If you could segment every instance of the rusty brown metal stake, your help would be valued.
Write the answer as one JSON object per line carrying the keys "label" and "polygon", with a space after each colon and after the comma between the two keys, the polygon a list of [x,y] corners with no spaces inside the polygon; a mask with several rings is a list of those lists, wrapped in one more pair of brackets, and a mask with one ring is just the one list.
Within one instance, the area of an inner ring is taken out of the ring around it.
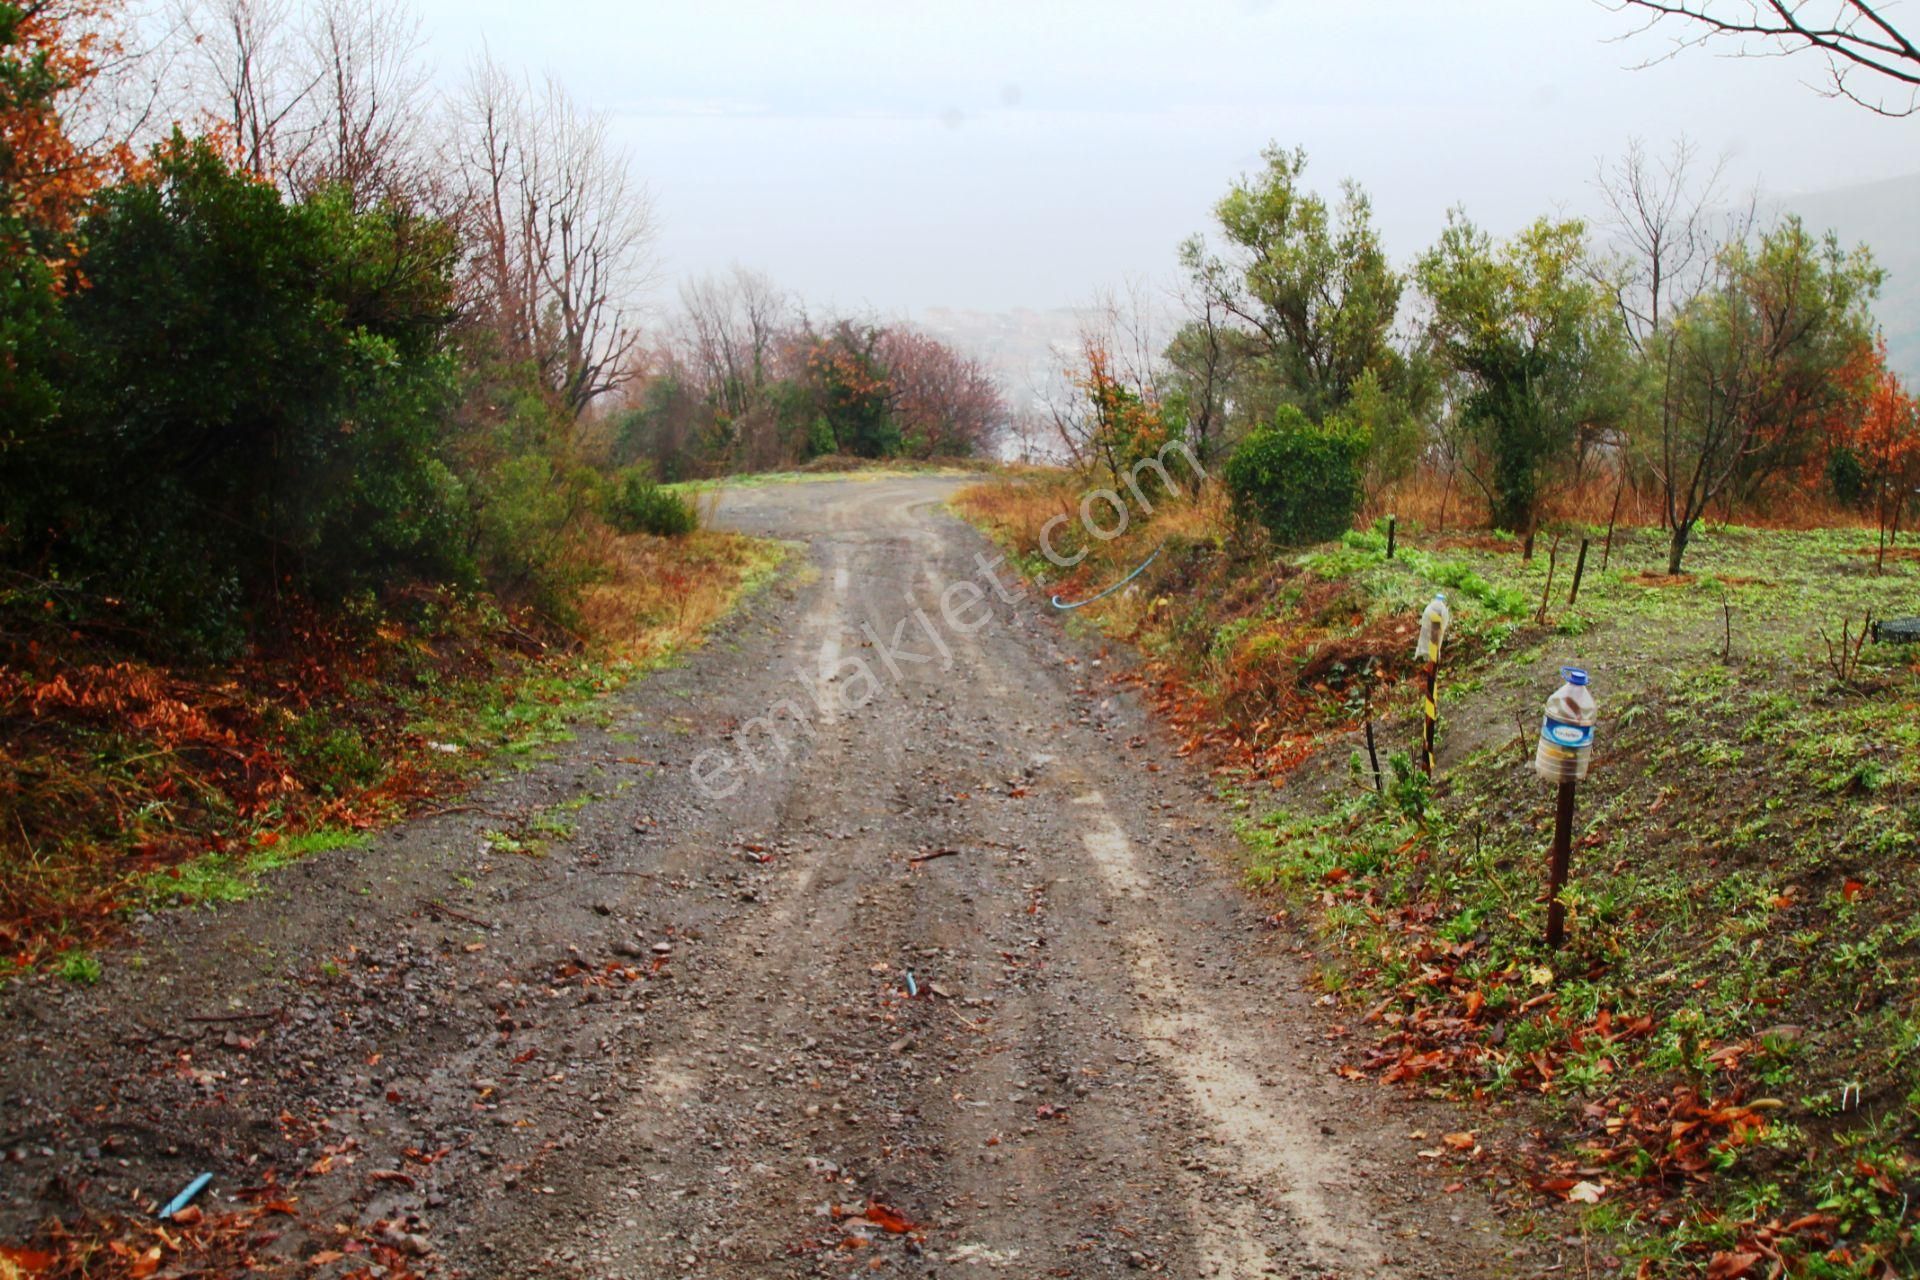
{"label": "rusty brown metal stake", "polygon": [[1364,710],[1365,722],[1365,740],[1373,779],[1377,794],[1384,795],[1383,779],[1378,759],[1373,718],[1371,712],[1371,684],[1366,685]]}
{"label": "rusty brown metal stake", "polygon": [[1557,950],[1563,945],[1565,937],[1565,907],[1560,895],[1569,875],[1572,821],[1574,812],[1576,783],[1572,779],[1558,783],[1556,822],[1550,862],[1546,942],[1549,949]]}
{"label": "rusty brown metal stake", "polygon": [[1568,605],[1572,607],[1576,603],[1581,584],[1589,546],[1589,538],[1582,537],[1568,601]]}

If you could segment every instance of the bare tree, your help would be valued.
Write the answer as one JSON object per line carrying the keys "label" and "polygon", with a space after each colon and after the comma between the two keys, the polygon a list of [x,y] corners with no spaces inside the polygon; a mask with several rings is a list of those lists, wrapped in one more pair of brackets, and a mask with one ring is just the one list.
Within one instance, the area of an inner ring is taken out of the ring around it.
{"label": "bare tree", "polygon": [[1191,279],[1181,290],[1178,298],[1189,318],[1175,333],[1164,352],[1169,382],[1186,397],[1186,435],[1203,460],[1211,461],[1222,450],[1228,417],[1235,410],[1234,393],[1236,378],[1248,355],[1249,341],[1245,330],[1235,323],[1218,290]]}
{"label": "bare tree", "polygon": [[704,391],[714,405],[732,418],[749,412],[771,377],[777,338],[792,324],[793,310],[789,297],[765,275],[737,265],[725,276],[707,276],[682,285],[683,341],[687,360],[698,373]]}
{"label": "bare tree", "polygon": [[599,395],[616,387],[627,376],[625,365],[641,334],[631,319],[638,292],[651,282],[655,267],[652,251],[655,228],[650,194],[633,179],[625,156],[611,145],[604,116],[583,111],[572,102],[557,82],[549,79],[533,113],[534,135],[523,155],[532,162],[530,223],[539,252],[547,325],[555,338],[556,356],[549,360],[550,376],[568,406],[577,413]]}
{"label": "bare tree", "polygon": [[[1850,100],[1880,114],[1902,118],[1920,112],[1920,48],[1886,16],[1892,5],[1855,0],[1610,0],[1612,9],[1643,13],[1646,20],[1635,34],[1679,23],[1681,30],[1669,51],[1653,62],[1711,43],[1731,43],[1739,56],[1774,56],[1812,50],[1825,56],[1829,80],[1825,94]],[[1868,86],[1856,87],[1862,73]]]}
{"label": "bare tree", "polygon": [[420,147],[427,77],[419,17],[405,4],[356,0],[173,0],[173,24],[153,62],[169,85],[168,103],[180,116],[199,116],[231,140],[241,163],[301,199],[328,185],[345,188],[358,208],[389,200],[417,203],[433,179]]}
{"label": "bare tree", "polygon": [[175,69],[186,78],[188,100],[229,133],[243,165],[258,174],[279,182],[301,164],[313,139],[312,123],[303,112],[321,77],[304,54],[291,0],[179,0],[175,27],[185,51]]}
{"label": "bare tree", "polygon": [[302,50],[312,87],[305,102],[309,142],[300,167],[289,176],[297,190],[308,191],[326,184],[345,188],[358,206],[415,196],[422,180],[419,144],[428,75],[420,56],[423,46],[420,17],[404,7],[375,0],[322,0],[311,13]]}
{"label": "bare tree", "polygon": [[1147,398],[1157,400],[1167,367],[1162,355],[1168,318],[1166,309],[1157,302],[1156,292],[1138,277],[1129,277],[1118,287],[1097,291],[1091,304],[1080,310],[1080,344],[1083,350],[1095,346],[1106,353],[1114,376]]}
{"label": "bare tree", "polygon": [[458,175],[457,214],[470,247],[468,265],[461,282],[463,309],[470,314],[484,314],[493,327],[506,360],[531,363],[536,278],[520,235],[516,174],[520,141],[519,85],[495,62],[485,58],[472,67],[462,93],[452,104],[450,154],[445,165]]}
{"label": "bare tree", "polygon": [[472,244],[469,301],[492,319],[508,358],[527,361],[574,415],[633,376],[640,332],[633,318],[639,295],[653,281],[655,227],[650,196],[608,136],[605,118],[577,107],[553,79],[539,86],[510,76],[485,58],[473,69],[456,109],[455,161],[461,178],[463,215]]}
{"label": "bare tree", "polygon": [[1682,135],[1664,156],[1653,156],[1640,138],[1631,139],[1623,156],[1599,167],[1594,184],[1608,213],[1598,229],[1611,235],[1612,244],[1595,259],[1596,278],[1612,295],[1635,350],[1644,351],[1650,338],[1709,284],[1720,248],[1748,237],[1755,219],[1755,201],[1722,212],[1725,157],[1703,166],[1696,146]]}
{"label": "bare tree", "polygon": [[1054,434],[1049,418],[1034,401],[1029,400],[1014,407],[1010,411],[1006,437],[1014,458],[1023,463],[1031,465],[1057,460],[1057,454],[1049,442]]}
{"label": "bare tree", "polygon": [[1662,485],[1670,540],[1668,573],[1679,574],[1691,533],[1713,502],[1744,478],[1763,478],[1794,459],[1852,393],[1842,369],[1868,346],[1871,323],[1869,307],[1883,276],[1864,249],[1845,254],[1835,237],[1815,238],[1792,218],[1759,236],[1757,244],[1734,242],[1717,252],[1710,282],[1650,343],[1649,353],[1659,370],[1658,451],[1654,464]]}
{"label": "bare tree", "polygon": [[75,47],[85,49],[90,74],[66,82],[58,97],[63,130],[82,156],[123,155],[156,139],[156,124],[167,119],[177,99],[172,68],[182,49],[176,22],[161,14],[77,0],[33,0],[19,7],[25,17],[55,17]]}
{"label": "bare tree", "polygon": [[[1714,283],[1724,247],[1747,240],[1756,218],[1755,198],[1721,212],[1725,157],[1703,166],[1697,147],[1682,135],[1663,156],[1654,156],[1639,137],[1631,139],[1622,157],[1599,165],[1594,184],[1608,213],[1599,228],[1612,236],[1609,248],[1595,255],[1590,269],[1597,282],[1613,297],[1626,334],[1657,391],[1637,404],[1632,419],[1648,442],[1651,469],[1664,490],[1663,524],[1690,504],[1676,489],[1686,478],[1674,462],[1680,436],[1695,426],[1679,418],[1669,381],[1680,372],[1675,360],[1681,345],[1664,342],[1669,327]],[[1581,448],[1576,479],[1594,455],[1610,458],[1616,470],[1612,520],[1616,519],[1632,465],[1629,433],[1610,430]]]}
{"label": "bare tree", "polygon": [[1070,346],[1054,344],[1058,365],[1049,371],[1045,382],[1029,388],[1036,413],[1050,426],[1065,458],[1076,468],[1104,463],[1112,470],[1118,465],[1101,391],[1118,392],[1144,405],[1159,406],[1161,380],[1169,371],[1161,356],[1164,316],[1141,283],[1131,279],[1120,288],[1098,291],[1087,305],[1077,308],[1078,340]]}

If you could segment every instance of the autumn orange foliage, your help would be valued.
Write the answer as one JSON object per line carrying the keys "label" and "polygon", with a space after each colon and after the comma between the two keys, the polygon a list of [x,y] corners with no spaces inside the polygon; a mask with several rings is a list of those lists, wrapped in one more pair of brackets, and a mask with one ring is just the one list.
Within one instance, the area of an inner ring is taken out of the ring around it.
{"label": "autumn orange foliage", "polygon": [[[518,664],[482,629],[428,640],[409,628],[387,626],[369,638],[310,617],[237,664],[212,670],[176,669],[126,658],[107,644],[52,629],[0,649],[0,957],[29,965],[53,949],[114,930],[134,881],[201,853],[266,848],[284,831],[325,824],[356,826],[408,807],[446,783],[446,766],[410,728],[409,675],[431,665],[438,680],[512,679]],[[382,762],[382,778],[370,785],[331,795],[302,770],[289,747],[287,726],[316,707],[353,731]]]}
{"label": "autumn orange foliage", "polygon": [[1129,386],[1115,371],[1112,355],[1098,341],[1090,340],[1085,344],[1083,369],[1074,375],[1074,386],[1085,399],[1089,412],[1080,427],[1084,447],[1118,485],[1138,459],[1155,454],[1170,437],[1170,429],[1150,388]]}
{"label": "autumn orange foliage", "polygon": [[[116,32],[120,7],[109,0],[32,0],[20,6],[11,41],[0,45],[0,81],[14,90],[0,97],[0,211],[51,235],[60,246],[51,259],[56,269],[71,267],[79,254],[69,236],[91,195],[130,164],[130,151],[123,145],[91,146],[76,140],[69,131],[66,104],[85,91],[120,47]],[[6,245],[7,252],[22,252],[24,245]]]}
{"label": "autumn orange foliage", "polygon": [[[421,725],[469,723],[488,704],[531,715],[535,700],[558,701],[618,678],[617,663],[646,664],[697,641],[732,605],[743,585],[773,562],[772,552],[732,535],[702,531],[681,539],[620,536],[597,524],[585,531],[582,549],[603,572],[581,595],[579,617],[588,639],[564,631],[527,609],[504,613],[427,586],[392,592],[378,621],[352,623],[291,600],[243,658],[221,666],[175,665],[128,656],[111,621],[62,623],[52,605],[16,610],[0,630],[0,960],[28,966],[63,947],[115,932],[125,907],[141,900],[141,885],[202,854],[244,855],[315,827],[365,827],[399,816],[459,787],[483,751],[478,744],[456,753],[429,743]],[[364,776],[326,777],[298,730],[303,722],[337,735],[368,765]],[[577,685],[573,694],[542,693],[535,676]],[[0,575],[18,598],[33,591],[17,575]]]}
{"label": "autumn orange foliage", "polygon": [[1865,390],[1856,415],[1836,425],[1836,441],[1851,449],[1861,462],[1865,492],[1871,504],[1879,532],[1877,560],[1882,567],[1889,538],[1897,537],[1902,516],[1920,481],[1920,408],[1897,374],[1887,367],[1885,342],[1882,338],[1864,375]]}

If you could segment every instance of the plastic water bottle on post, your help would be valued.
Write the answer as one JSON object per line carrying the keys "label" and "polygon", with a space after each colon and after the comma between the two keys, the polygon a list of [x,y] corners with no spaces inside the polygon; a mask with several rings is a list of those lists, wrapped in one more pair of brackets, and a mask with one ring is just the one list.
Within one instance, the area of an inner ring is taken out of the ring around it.
{"label": "plastic water bottle on post", "polygon": [[1423,612],[1416,647],[1416,660],[1426,661],[1426,685],[1423,703],[1424,725],[1422,737],[1422,768],[1428,778],[1434,777],[1437,730],[1437,676],[1442,647],[1451,622],[1451,615],[1444,593],[1437,593]]}
{"label": "plastic water bottle on post", "polygon": [[1451,614],[1444,593],[1437,593],[1422,614],[1415,656],[1418,661],[1435,662],[1439,660],[1442,645],[1451,623]]}
{"label": "plastic water bottle on post", "polygon": [[1550,855],[1547,898],[1548,910],[1546,941],[1549,948],[1559,949],[1566,936],[1566,906],[1560,895],[1570,873],[1573,816],[1578,782],[1586,777],[1591,759],[1597,711],[1584,669],[1562,667],[1563,683],[1547,701],[1535,756],[1535,771],[1543,781],[1557,785],[1554,839]]}
{"label": "plastic water bottle on post", "polygon": [[1563,685],[1547,700],[1535,756],[1535,771],[1544,782],[1556,783],[1582,780],[1588,775],[1598,709],[1588,685],[1588,673],[1581,668],[1563,667]]}

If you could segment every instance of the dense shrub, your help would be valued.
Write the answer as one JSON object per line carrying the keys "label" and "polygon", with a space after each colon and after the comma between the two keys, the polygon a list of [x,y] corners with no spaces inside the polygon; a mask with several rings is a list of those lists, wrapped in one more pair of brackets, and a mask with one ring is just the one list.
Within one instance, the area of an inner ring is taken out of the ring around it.
{"label": "dense shrub", "polygon": [[326,599],[407,577],[465,577],[463,486],[438,453],[458,371],[444,340],[452,313],[453,234],[443,225],[391,207],[358,210],[334,192],[289,204],[276,189],[232,168],[211,146],[177,137],[156,153],[150,175],[104,190],[83,225],[88,286],[66,300],[59,349],[43,356],[63,394],[59,414],[8,448],[0,490],[5,559],[118,602],[122,622],[171,646],[230,653],[244,638],[249,610],[291,592]]}
{"label": "dense shrub", "polygon": [[[842,321],[827,337],[816,339],[807,357],[820,417],[832,439],[835,451],[866,458],[893,457],[903,451],[900,425],[893,416],[890,377],[878,351],[882,333],[877,327]],[[817,453],[821,440],[816,427],[809,437],[809,454]]]}
{"label": "dense shrub", "polygon": [[598,476],[588,468],[570,464],[538,450],[504,456],[476,473],[473,483],[472,534],[473,555],[486,581],[506,600],[532,605],[551,619],[571,624],[578,589],[595,579],[603,569],[580,551],[580,517],[593,511],[599,495]]}
{"label": "dense shrub", "polygon": [[293,722],[286,735],[287,749],[304,775],[328,795],[343,794],[355,788],[369,786],[378,781],[386,770],[381,757],[353,725],[331,722],[323,711],[313,711]]}
{"label": "dense shrub", "polygon": [[1254,429],[1242,440],[1225,465],[1225,481],[1239,515],[1262,523],[1277,544],[1296,545],[1333,538],[1350,528],[1362,492],[1362,468],[1368,447],[1364,435],[1344,425],[1315,426],[1294,406],[1282,406],[1271,424]]}
{"label": "dense shrub", "polygon": [[660,485],[643,468],[632,468],[619,475],[608,489],[603,508],[605,519],[623,534],[643,533],[663,537],[681,537],[694,531],[698,525],[697,513],[690,502]]}
{"label": "dense shrub", "polygon": [[1859,506],[1867,491],[1867,474],[1860,455],[1850,447],[1841,444],[1831,450],[1826,465],[1826,476],[1833,496],[1846,506]]}

